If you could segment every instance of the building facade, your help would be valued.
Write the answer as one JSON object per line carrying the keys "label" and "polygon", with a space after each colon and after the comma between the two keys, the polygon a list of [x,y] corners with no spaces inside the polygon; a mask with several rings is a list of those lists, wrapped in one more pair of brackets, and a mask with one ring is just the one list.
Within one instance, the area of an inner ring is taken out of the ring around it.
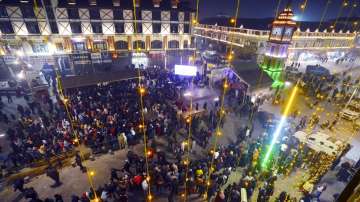
{"label": "building facade", "polygon": [[179,0],[136,0],[135,10],[131,0],[14,0],[0,0],[0,54],[5,56],[5,64],[17,63],[15,58],[19,56],[27,57],[27,61],[32,65],[41,66],[45,63],[57,65],[68,62],[72,66],[79,64],[97,63],[112,60],[123,54],[135,52],[138,56],[142,54],[162,54],[166,51],[192,50],[191,28],[194,17],[194,13],[187,3]]}

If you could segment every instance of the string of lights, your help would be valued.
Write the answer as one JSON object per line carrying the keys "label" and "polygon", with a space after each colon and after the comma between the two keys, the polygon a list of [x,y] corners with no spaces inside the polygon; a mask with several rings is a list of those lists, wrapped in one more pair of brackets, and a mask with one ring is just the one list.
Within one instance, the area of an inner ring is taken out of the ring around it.
{"label": "string of lights", "polygon": [[301,16],[300,20],[301,19],[298,24],[298,27],[301,28],[302,19],[301,18],[302,18],[307,7],[307,4],[308,0],[305,0],[304,2],[300,4]]}
{"label": "string of lights", "polygon": [[[65,109],[70,125],[71,130],[73,133],[74,137],[73,141],[78,147],[82,146],[80,144],[80,138],[78,133],[74,126],[74,121],[72,114],[70,113],[69,106],[71,106],[71,100],[69,99],[64,95],[62,83],[60,73],[56,70],[55,69],[57,85],[59,95],[62,100]],[[85,166],[83,166],[87,168],[86,171],[88,182],[90,186],[94,192],[94,201],[96,202],[100,201],[97,195],[93,178],[95,174],[95,171]],[[81,162],[85,165],[85,156],[81,148],[78,149]]]}
{"label": "string of lights", "polygon": [[278,2],[276,8],[274,20],[275,20],[278,15],[279,10],[282,0],[278,0]]}
{"label": "string of lights", "polygon": [[210,179],[213,172],[215,168],[214,167],[215,157],[215,153],[217,149],[218,137],[222,135],[221,128],[220,126],[224,116],[225,116],[224,103],[226,93],[229,87],[229,83],[228,85],[227,80],[226,78],[223,85],[223,90],[220,102],[220,107],[218,113],[218,120],[216,126],[215,133],[215,137],[214,141],[213,146],[210,153],[211,153],[211,161],[208,168],[208,175],[206,179],[206,191],[203,198],[208,199],[208,194],[209,188],[211,184],[211,180]]}
{"label": "string of lights", "polygon": [[357,7],[358,5],[357,1],[354,1],[354,2],[351,7],[350,11],[347,17],[346,18],[343,28],[344,32],[346,28],[351,16],[352,16],[353,12]]}
{"label": "string of lights", "polygon": [[334,23],[330,28],[333,30],[337,29],[336,28],[336,24],[337,26],[338,21],[341,16],[344,9],[344,8],[348,6],[348,0],[343,0],[336,18]]}
{"label": "string of lights", "polygon": [[[189,167],[191,162],[190,157],[191,147],[194,145],[191,145],[192,131],[192,125],[193,117],[192,119],[193,105],[193,97],[191,93],[190,98],[190,109],[189,107],[190,112],[188,117],[187,117],[186,121],[188,124],[188,134],[185,144],[186,142],[186,156],[184,161],[183,162],[185,166],[185,176],[184,189],[184,193],[180,195],[182,196],[184,201],[188,201],[188,186],[189,176],[188,178],[189,171]],[[196,25],[198,22],[199,0],[197,0],[196,3],[196,10],[195,23],[193,22]],[[196,64],[196,48],[193,53],[193,56],[190,62],[193,62],[195,66]],[[194,82],[194,77],[192,77],[191,82],[191,91],[193,90]]]}
{"label": "string of lights", "polygon": [[329,6],[331,2],[331,0],[327,0],[326,4],[321,16],[319,24],[317,30],[321,31],[320,30],[322,23],[323,22],[328,10]]}
{"label": "string of lights", "polygon": [[[189,107],[190,113],[188,117],[186,117],[186,123],[188,123],[188,135],[187,139],[185,143],[186,147],[186,156],[184,162],[183,162],[186,167],[185,168],[185,176],[184,189],[184,193],[181,195],[184,199],[184,201],[187,201],[188,197],[188,187],[187,187],[189,179],[188,175],[189,171],[190,162],[190,154],[191,148],[189,147],[192,147],[191,143],[192,131],[191,133],[192,127],[192,120],[193,102],[193,97],[191,94],[190,99],[190,109]],[[193,89],[194,81],[194,77],[192,77],[191,86],[191,90]]]}
{"label": "string of lights", "polygon": [[[215,133],[215,137],[212,149],[211,156],[211,161],[208,167],[208,175],[206,179],[206,190],[203,198],[208,200],[208,193],[211,183],[211,176],[214,171],[215,153],[217,149],[218,137],[222,135],[221,126],[220,128],[221,122],[222,122],[225,115],[224,102],[226,93],[229,87],[229,85],[226,76],[223,84],[223,88],[222,95],[220,101],[220,106],[218,114],[218,120],[216,126]],[[237,0],[236,6],[235,17],[234,28],[236,27],[237,23],[238,16],[239,14],[240,0]],[[231,43],[230,48],[228,59],[230,63],[233,58],[233,48]],[[230,41],[232,41],[232,36],[230,36]]]}
{"label": "string of lights", "polygon": [[[151,193],[151,182],[149,168],[149,161],[148,157],[149,157],[148,151],[146,129],[144,111],[144,97],[146,93],[146,89],[145,88],[141,82],[141,75],[140,66],[137,70],[138,76],[138,91],[139,95],[140,111],[140,122],[139,128],[143,134],[144,150],[145,164],[146,174],[147,188],[147,193],[146,200],[148,201],[152,201],[153,197]],[[136,4],[136,0],[133,0],[133,4],[134,28],[135,33],[137,33],[137,25]],[[136,42],[136,50],[135,50],[137,53],[141,51],[138,40]]]}

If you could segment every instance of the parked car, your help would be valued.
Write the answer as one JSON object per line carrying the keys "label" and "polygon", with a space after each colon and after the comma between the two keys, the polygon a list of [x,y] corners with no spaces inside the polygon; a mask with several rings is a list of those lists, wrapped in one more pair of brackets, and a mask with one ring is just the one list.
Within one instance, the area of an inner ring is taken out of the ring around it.
{"label": "parked car", "polygon": [[345,119],[347,120],[354,121],[359,118],[360,118],[360,104],[357,102],[356,101],[352,101],[346,108],[340,111],[340,116]]}

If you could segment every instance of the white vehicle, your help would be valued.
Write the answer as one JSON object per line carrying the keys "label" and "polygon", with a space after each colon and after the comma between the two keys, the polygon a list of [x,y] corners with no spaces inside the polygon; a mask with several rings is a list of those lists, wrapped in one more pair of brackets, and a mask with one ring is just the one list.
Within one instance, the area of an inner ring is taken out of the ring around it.
{"label": "white vehicle", "polygon": [[299,141],[305,143],[308,147],[317,152],[318,152],[322,151],[331,156],[337,156],[339,153],[339,148],[344,144],[340,141],[338,141],[333,139],[329,136],[323,133],[319,132],[309,135],[302,131],[297,131],[294,135]]}
{"label": "white vehicle", "polygon": [[340,116],[345,119],[352,121],[356,120],[356,119],[360,118],[360,107],[358,103],[356,102],[351,102],[347,107],[347,108],[340,111]]}

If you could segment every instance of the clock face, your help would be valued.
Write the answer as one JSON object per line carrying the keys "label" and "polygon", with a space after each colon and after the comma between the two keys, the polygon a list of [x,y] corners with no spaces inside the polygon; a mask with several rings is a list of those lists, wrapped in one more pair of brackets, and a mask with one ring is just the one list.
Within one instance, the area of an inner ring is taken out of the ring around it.
{"label": "clock face", "polygon": [[274,27],[272,30],[272,36],[279,37],[277,36],[281,36],[283,28],[281,27]]}

